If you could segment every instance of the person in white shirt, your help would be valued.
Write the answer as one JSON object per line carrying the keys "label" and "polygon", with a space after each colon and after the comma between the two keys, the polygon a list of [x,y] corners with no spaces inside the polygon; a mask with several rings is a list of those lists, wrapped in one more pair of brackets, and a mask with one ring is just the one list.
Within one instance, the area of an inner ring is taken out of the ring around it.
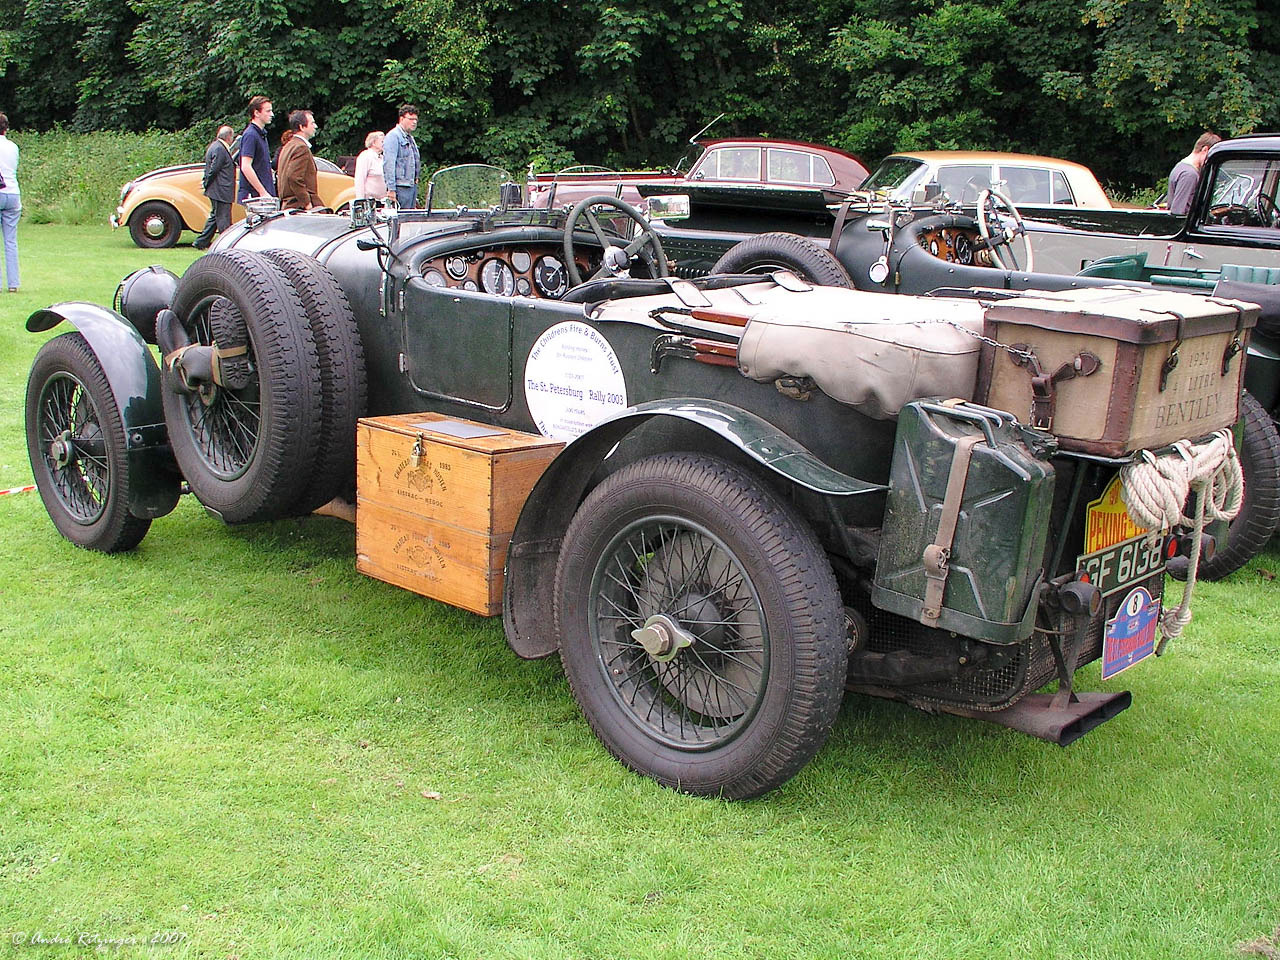
{"label": "person in white shirt", "polygon": [[387,190],[383,172],[383,143],[386,136],[380,131],[372,131],[365,139],[365,149],[357,158],[354,177],[355,181],[355,196],[359,199],[371,198],[380,200],[386,198]]}
{"label": "person in white shirt", "polygon": [[5,272],[9,293],[17,293],[20,285],[18,258],[17,227],[21,211],[21,203],[17,172],[19,153],[18,146],[8,139],[8,117],[0,111],[0,234],[3,238]]}

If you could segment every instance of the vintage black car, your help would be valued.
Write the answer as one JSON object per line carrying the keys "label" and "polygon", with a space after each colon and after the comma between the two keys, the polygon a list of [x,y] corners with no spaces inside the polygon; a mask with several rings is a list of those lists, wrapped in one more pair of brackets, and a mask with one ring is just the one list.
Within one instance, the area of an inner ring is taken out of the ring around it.
{"label": "vintage black car", "polygon": [[[1234,420],[1243,340],[1254,315],[1199,296],[1172,294],[1164,301],[1197,318],[1195,332],[1166,319],[1137,325],[1152,340],[1131,356],[1164,362],[1171,397],[1206,384],[1194,429],[1165,419],[1093,447],[974,399],[985,350],[1030,364],[1035,352],[986,337],[992,319],[1102,311],[1123,327],[1139,304],[991,297],[900,297],[813,285],[787,270],[674,280],[660,241],[637,210],[610,198],[587,199],[567,213],[450,199],[450,209],[383,213],[358,203],[351,217],[261,211],[230,231],[179,280],[154,267],[125,280],[116,307],[61,302],[31,315],[28,328],[76,327],[42,347],[30,373],[26,410],[29,453],[43,502],[57,528],[76,545],[107,552],[133,548],[187,488],[227,524],[303,515],[354,493],[357,418],[421,411],[568,440],[524,501],[506,552],[503,622],[510,647],[523,658],[560,654],[574,695],[598,737],[625,765],[682,791],[741,798],[785,782],[823,745],[846,689],[1000,723],[1064,745],[1129,706],[1129,693],[1076,693],[1076,668],[1102,656],[1105,676],[1140,660],[1182,626],[1160,616],[1166,560],[1181,553],[1196,572],[1204,518],[1187,531],[1170,515],[1140,525],[1125,505],[1149,467],[1215,455],[1218,459],[1170,494],[1179,507],[1194,484],[1229,481],[1233,449],[1220,428]],[[1072,388],[1080,400],[1106,395],[1111,360],[1081,355]],[[1167,359],[1175,332],[1185,352],[1213,337],[1212,377]],[[1015,392],[1031,381],[1011,363],[1000,369]],[[1057,694],[1034,693],[1056,678]]]}

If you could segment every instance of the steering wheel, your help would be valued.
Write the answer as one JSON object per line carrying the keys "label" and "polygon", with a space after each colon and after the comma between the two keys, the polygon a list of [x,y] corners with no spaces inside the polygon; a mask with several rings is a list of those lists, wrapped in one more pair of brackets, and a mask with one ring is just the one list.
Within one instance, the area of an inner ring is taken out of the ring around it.
{"label": "steering wheel", "polygon": [[1255,196],[1255,205],[1263,226],[1274,227],[1280,225],[1280,210],[1272,197],[1260,192]]}
{"label": "steering wheel", "polygon": [[[582,284],[583,280],[577,268],[574,235],[580,221],[585,219],[604,252],[601,266],[588,280],[628,276],[633,256],[639,255],[646,265],[652,278],[661,278],[669,275],[667,259],[660,240],[643,214],[631,204],[612,196],[598,195],[581,199],[568,214],[564,231],[563,249],[568,276],[573,286]],[[617,245],[618,237],[610,238],[602,228],[596,215],[597,207],[609,207],[623,214],[635,223],[641,232],[625,247]]]}
{"label": "steering wheel", "polygon": [[[1021,234],[1025,255],[1024,272],[1033,272],[1034,266],[1033,254],[1023,219],[1012,201],[1004,193],[988,187],[978,195],[977,216],[979,230],[987,246],[994,253],[1003,268],[1016,271],[1020,269],[1012,249],[1012,241]],[[1011,227],[1005,219],[1006,215],[1013,220]]]}

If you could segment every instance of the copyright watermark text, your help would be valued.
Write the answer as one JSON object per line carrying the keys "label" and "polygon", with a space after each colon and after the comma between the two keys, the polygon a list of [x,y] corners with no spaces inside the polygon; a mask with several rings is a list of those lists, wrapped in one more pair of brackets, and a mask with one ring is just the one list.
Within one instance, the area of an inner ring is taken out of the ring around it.
{"label": "copyright watermark text", "polygon": [[6,939],[14,947],[89,947],[103,949],[119,949],[125,947],[156,947],[178,945],[189,939],[187,933],[171,930],[159,931],[146,935],[115,935],[89,931],[62,932],[37,929],[33,931],[14,931],[6,935]]}

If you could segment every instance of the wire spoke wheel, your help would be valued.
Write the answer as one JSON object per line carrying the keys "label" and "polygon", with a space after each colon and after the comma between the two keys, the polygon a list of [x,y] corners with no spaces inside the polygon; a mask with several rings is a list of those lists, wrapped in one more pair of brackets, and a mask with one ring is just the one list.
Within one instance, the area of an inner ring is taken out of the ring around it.
{"label": "wire spoke wheel", "polygon": [[619,703],[629,716],[656,738],[685,750],[725,742],[740,733],[757,710],[768,680],[768,633],[761,602],[735,553],[703,526],[674,518],[656,518],[635,524],[620,533],[602,555],[592,585],[589,614],[598,661]]}
{"label": "wire spoke wheel", "polygon": [[129,455],[121,416],[108,379],[94,352],[80,333],[66,333],[45,343],[37,354],[28,379],[25,414],[28,454],[37,487],[50,518],[63,536],[80,547],[109,553],[134,548],[146,534],[151,520],[133,516],[130,509]]}
{"label": "wire spoke wheel", "polygon": [[556,573],[555,606],[561,657],[573,694],[596,735],[611,753],[632,769],[683,792],[737,798],[760,795],[792,777],[824,743],[841,701],[847,659],[842,606],[828,559],[806,521],[751,475],[726,461],[699,453],[655,454],[622,467],[603,480],[584,500],[565,533]]}
{"label": "wire spoke wheel", "polygon": [[100,519],[105,510],[110,486],[109,469],[105,453],[101,416],[81,381],[68,372],[53,375],[44,385],[38,403],[40,413],[39,438],[43,460],[57,494],[70,515],[79,523],[90,524]]}
{"label": "wire spoke wheel", "polygon": [[[261,393],[253,347],[251,341],[248,347],[247,365],[251,373],[247,384],[237,389],[226,385],[210,386],[183,396],[184,420],[193,445],[211,474],[221,480],[228,481],[241,477],[249,467],[258,449],[261,420]],[[226,311],[234,322],[243,323],[234,304],[224,297],[209,297],[199,302],[187,320],[186,327],[193,344],[213,345],[216,339],[211,318],[214,311]]]}

